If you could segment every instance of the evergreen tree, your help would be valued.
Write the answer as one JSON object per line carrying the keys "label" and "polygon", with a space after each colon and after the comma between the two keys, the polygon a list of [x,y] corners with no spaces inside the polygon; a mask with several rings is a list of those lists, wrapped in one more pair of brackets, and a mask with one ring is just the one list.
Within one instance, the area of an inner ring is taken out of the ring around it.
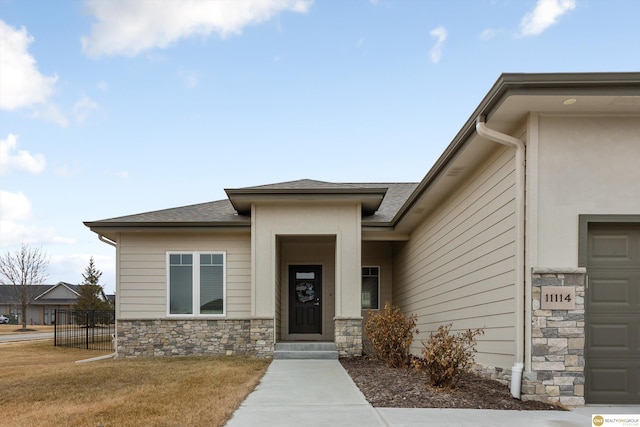
{"label": "evergreen tree", "polygon": [[112,308],[110,303],[104,296],[102,285],[99,284],[99,280],[102,274],[102,272],[96,269],[93,257],[91,257],[88,265],[82,275],[83,279],[83,283],[79,285],[78,290],[79,295],[75,307],[78,310],[111,310]]}

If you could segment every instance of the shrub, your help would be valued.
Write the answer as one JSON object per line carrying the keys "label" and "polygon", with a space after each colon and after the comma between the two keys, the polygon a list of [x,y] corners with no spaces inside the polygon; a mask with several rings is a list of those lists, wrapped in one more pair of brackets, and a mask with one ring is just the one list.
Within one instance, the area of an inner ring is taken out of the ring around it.
{"label": "shrub", "polygon": [[387,302],[383,311],[376,312],[368,311],[368,316],[365,324],[365,328],[373,349],[375,353],[387,366],[395,368],[408,365],[409,350],[413,340],[414,334],[418,332],[416,328],[417,317],[414,315],[408,317],[403,314],[397,306],[393,307]]}
{"label": "shrub", "polygon": [[427,341],[421,340],[424,347],[422,351],[423,359],[414,359],[413,364],[417,368],[428,372],[430,384],[435,387],[448,388],[455,388],[459,380],[470,372],[474,359],[474,355],[477,351],[475,337],[484,334],[483,329],[469,330],[453,335],[449,332],[452,324],[440,325],[436,334],[431,333]]}

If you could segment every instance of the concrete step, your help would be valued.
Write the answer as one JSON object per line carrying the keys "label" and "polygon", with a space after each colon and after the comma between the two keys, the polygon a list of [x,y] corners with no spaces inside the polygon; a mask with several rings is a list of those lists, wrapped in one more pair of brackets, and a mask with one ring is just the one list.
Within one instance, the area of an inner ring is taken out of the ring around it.
{"label": "concrete step", "polygon": [[274,359],[334,359],[338,359],[338,352],[334,342],[281,342],[275,344]]}

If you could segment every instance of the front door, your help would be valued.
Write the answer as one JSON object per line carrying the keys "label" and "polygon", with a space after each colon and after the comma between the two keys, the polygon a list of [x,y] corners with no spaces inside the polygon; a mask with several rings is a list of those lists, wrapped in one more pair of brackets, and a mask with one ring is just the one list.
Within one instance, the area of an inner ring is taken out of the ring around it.
{"label": "front door", "polygon": [[291,265],[289,268],[289,334],[322,334],[322,266],[318,265]]}

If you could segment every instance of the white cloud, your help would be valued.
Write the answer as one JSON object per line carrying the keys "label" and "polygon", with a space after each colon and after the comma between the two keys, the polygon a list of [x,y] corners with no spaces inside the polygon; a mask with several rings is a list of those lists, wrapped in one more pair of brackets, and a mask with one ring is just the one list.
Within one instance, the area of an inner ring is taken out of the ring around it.
{"label": "white cloud", "polygon": [[535,9],[531,12],[527,13],[523,18],[520,25],[522,35],[527,36],[535,36],[540,34],[557,21],[560,16],[576,8],[576,0],[538,0]]}
{"label": "white cloud", "polygon": [[183,83],[187,88],[191,89],[195,88],[198,84],[201,78],[202,74],[196,71],[180,68],[178,71],[178,76]]}
{"label": "white cloud", "polygon": [[480,35],[480,39],[486,41],[490,40],[496,37],[501,31],[501,30],[492,29],[490,28],[486,28]]}
{"label": "white cloud", "polygon": [[22,243],[35,244],[50,244],[54,243],[71,245],[76,243],[75,239],[57,235],[55,227],[44,227],[32,224],[25,224],[14,221],[8,221],[0,219],[0,246],[7,247],[18,245]]}
{"label": "white cloud", "polygon": [[111,176],[113,176],[121,179],[125,179],[129,178],[129,172],[124,170],[120,170],[122,171],[106,171],[106,175]]}
{"label": "white cloud", "polygon": [[31,214],[31,209],[32,205],[30,200],[22,193],[12,193],[4,190],[0,190],[0,220],[7,221],[25,220],[29,218]]}
{"label": "white cloud", "polygon": [[442,48],[445,41],[447,37],[447,30],[441,26],[431,30],[430,35],[436,38],[436,44],[432,47],[431,52],[431,58],[432,62],[437,63],[440,61],[442,54]]}
{"label": "white cloud", "polygon": [[28,151],[22,150],[17,151],[17,136],[13,134],[8,134],[7,138],[0,141],[0,174],[8,173],[11,169],[22,170],[36,174],[41,172],[45,169],[46,163],[45,157],[41,154],[31,155]]}
{"label": "white cloud", "polygon": [[60,110],[57,105],[50,103],[46,103],[41,105],[36,106],[31,116],[32,118],[41,119],[58,125],[62,127],[67,127],[69,123],[67,118]]}
{"label": "white cloud", "polygon": [[31,224],[24,224],[32,217],[32,204],[28,197],[20,192],[16,193],[0,190],[0,246],[6,247],[26,243],[53,243],[74,244],[76,240],[57,235],[55,228],[51,227],[43,227]]}
{"label": "white cloud", "polygon": [[28,53],[28,46],[34,40],[24,27],[17,29],[0,20],[0,67],[0,94],[0,109],[12,111],[22,108],[46,103],[53,92],[57,76],[49,77],[43,75],[37,70],[35,58]]}
{"label": "white cloud", "polygon": [[74,104],[73,110],[73,114],[77,122],[81,123],[85,121],[93,110],[98,110],[98,104],[93,101],[85,95]]}
{"label": "white cloud", "polygon": [[76,167],[72,167],[68,165],[62,165],[64,166],[57,167],[54,173],[58,176],[65,178],[70,178],[78,174],[79,173],[79,169],[76,165]]}
{"label": "white cloud", "polygon": [[93,257],[96,268],[103,273],[100,279],[100,284],[104,286],[107,293],[112,293],[115,288],[115,258],[112,256],[84,253],[75,253],[71,254],[55,254],[51,256],[49,266],[50,277],[54,279],[55,282],[62,281],[73,284],[80,284],[83,280],[82,275],[89,263],[90,258]]}
{"label": "white cloud", "polygon": [[104,81],[99,81],[96,86],[99,90],[103,91],[107,91],[108,89],[108,84]]}
{"label": "white cloud", "polygon": [[205,36],[216,33],[223,37],[240,33],[245,26],[266,21],[275,15],[284,11],[303,13],[307,12],[311,6],[312,0],[244,0],[222,1],[184,0],[165,0],[160,3],[155,0],[114,0],[110,1],[96,0],[86,0],[86,8],[97,20],[92,27],[90,35],[81,37],[82,48],[85,54],[92,57],[99,57],[103,55],[119,55],[134,56],[144,51],[155,48],[165,48],[177,40],[196,35]]}

